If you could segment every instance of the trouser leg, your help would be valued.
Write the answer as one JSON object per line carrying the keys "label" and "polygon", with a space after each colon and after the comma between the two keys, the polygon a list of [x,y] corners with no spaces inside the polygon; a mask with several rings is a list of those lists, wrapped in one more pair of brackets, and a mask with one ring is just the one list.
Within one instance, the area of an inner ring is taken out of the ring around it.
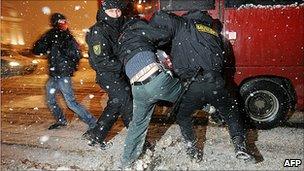
{"label": "trouser leg", "polygon": [[106,107],[99,117],[97,121],[97,125],[93,129],[89,130],[85,133],[94,141],[98,143],[103,143],[114,124],[117,120],[120,115],[122,115],[125,126],[128,125],[132,116],[132,106],[131,93],[127,83],[116,74],[109,73],[107,74],[103,74],[97,77],[97,81],[101,88],[105,90],[108,94],[109,99]]}
{"label": "trouser leg", "polygon": [[51,77],[50,77],[47,82],[46,87],[46,91],[47,103],[50,110],[54,116],[56,118],[57,122],[65,123],[67,122],[63,112],[59,105],[58,104],[56,100],[56,94],[58,90],[57,81],[55,78]]}
{"label": "trouser leg", "polygon": [[96,119],[81,105],[76,101],[72,87],[71,82],[71,78],[69,77],[63,77],[58,80],[58,86],[63,95],[68,107],[75,112],[78,117],[87,124],[88,124],[90,128],[93,128],[96,124]]}
{"label": "trouser leg", "polygon": [[224,121],[227,123],[229,131],[231,138],[237,136],[245,136],[244,126],[243,125],[243,121],[241,120],[240,113],[239,113],[237,101],[232,97],[231,96],[225,88],[220,89],[216,90],[216,94],[211,94],[206,96],[211,105],[213,105],[223,117]]}
{"label": "trouser leg", "polygon": [[195,132],[193,128],[193,118],[192,116],[195,111],[199,109],[201,108],[199,107],[204,106],[197,99],[199,94],[195,93],[195,90],[194,92],[191,86],[189,89],[183,96],[180,103],[179,110],[177,111],[176,118],[177,122],[180,127],[181,133],[186,142],[194,142],[196,141],[196,137]]}
{"label": "trouser leg", "polygon": [[124,150],[122,158],[122,163],[123,167],[127,167],[129,166],[138,158],[142,151],[148,129],[148,126],[150,122],[151,116],[155,107],[155,105],[154,104],[141,101],[138,101],[134,100],[133,115],[132,120],[129,126],[127,135],[124,146]]}

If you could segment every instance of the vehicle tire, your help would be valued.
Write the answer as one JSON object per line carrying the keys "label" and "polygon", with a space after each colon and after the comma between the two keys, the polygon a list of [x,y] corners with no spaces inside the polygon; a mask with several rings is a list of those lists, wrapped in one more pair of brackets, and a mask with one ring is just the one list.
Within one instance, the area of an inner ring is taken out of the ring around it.
{"label": "vehicle tire", "polygon": [[263,129],[268,129],[276,127],[286,119],[289,108],[289,103],[288,92],[283,86],[276,82],[270,79],[255,79],[257,80],[252,80],[243,84],[240,90],[240,93],[243,100],[246,113],[247,113],[251,123],[253,123],[256,128]]}

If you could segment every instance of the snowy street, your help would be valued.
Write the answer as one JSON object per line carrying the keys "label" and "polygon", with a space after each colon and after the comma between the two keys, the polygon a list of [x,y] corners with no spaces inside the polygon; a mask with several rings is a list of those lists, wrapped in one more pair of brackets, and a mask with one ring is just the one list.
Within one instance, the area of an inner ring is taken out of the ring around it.
{"label": "snowy street", "polygon": [[[61,98],[62,105],[68,117],[69,123],[67,127],[57,130],[47,130],[48,126],[54,121],[51,114],[48,110],[45,101],[44,85],[47,78],[45,71],[45,61],[42,60],[37,69],[33,74],[25,76],[18,76],[1,79],[1,170],[32,169],[55,170],[77,169],[86,170],[90,169],[99,170],[118,170],[126,132],[120,119],[116,124],[107,139],[114,144],[110,149],[100,150],[97,146],[93,147],[88,146],[87,141],[80,138],[86,129],[86,125],[75,117],[72,112],[67,109]],[[144,167],[148,170],[203,170],[210,169],[225,170],[229,169],[248,170],[303,170],[303,163],[298,167],[283,168],[285,159],[300,159],[304,162],[304,131],[303,127],[304,123],[303,112],[297,111],[286,125],[269,130],[249,130],[249,140],[250,146],[258,160],[258,164],[247,164],[235,159],[232,145],[229,140],[228,129],[203,122],[196,125],[196,129],[200,146],[204,151],[204,160],[200,163],[196,163],[188,158],[185,152],[178,126],[168,123],[153,121],[150,125],[148,140],[155,145],[153,152],[149,151],[137,162],[136,168],[141,171]],[[73,84],[77,100],[92,112],[97,118],[106,105],[107,95],[94,81],[95,76],[88,64],[87,59],[82,59],[79,70],[73,79]],[[206,120],[205,116],[200,116],[200,120]]]}

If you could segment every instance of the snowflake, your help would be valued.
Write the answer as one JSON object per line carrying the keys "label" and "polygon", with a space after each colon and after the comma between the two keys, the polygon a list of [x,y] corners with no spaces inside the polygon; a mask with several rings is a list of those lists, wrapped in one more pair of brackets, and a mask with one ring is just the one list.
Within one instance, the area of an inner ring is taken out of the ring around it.
{"label": "snowflake", "polygon": [[56,90],[53,88],[51,88],[49,92],[50,94],[54,94]]}
{"label": "snowflake", "polygon": [[81,6],[80,5],[76,5],[74,9],[76,11],[80,10],[81,8]]}
{"label": "snowflake", "polygon": [[51,13],[51,9],[48,7],[43,7],[42,10],[43,14],[48,15],[52,14]]}

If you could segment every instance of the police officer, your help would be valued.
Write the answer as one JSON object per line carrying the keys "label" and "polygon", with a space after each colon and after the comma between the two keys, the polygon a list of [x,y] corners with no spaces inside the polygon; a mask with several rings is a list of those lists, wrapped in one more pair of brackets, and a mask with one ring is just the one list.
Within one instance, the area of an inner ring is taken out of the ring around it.
{"label": "police officer", "polygon": [[117,45],[118,45],[117,40],[120,34],[120,30],[124,22],[124,18],[121,11],[125,4],[118,0],[106,0],[102,3],[102,7],[98,10],[96,19],[98,20],[90,29],[89,33],[87,33],[86,40],[89,47],[89,61],[91,66],[96,72],[96,80],[100,87],[108,93],[109,99],[106,107],[97,122],[97,127],[87,131],[83,136],[88,139],[94,144],[99,143],[102,148],[106,146],[105,139],[109,131],[120,115],[122,116],[125,126],[129,126],[128,125],[132,116],[132,101],[130,87],[123,72],[122,64],[114,53]]}
{"label": "police officer", "polygon": [[224,58],[223,57],[223,51],[221,48],[221,41],[218,33],[211,28],[212,19],[206,12],[198,11],[191,11],[183,17],[181,17],[161,11],[160,11],[151,19],[151,24],[157,27],[161,27],[169,32],[172,38],[172,51],[171,49],[172,61],[174,70],[181,80],[187,82],[193,75],[198,74],[191,84],[181,100],[180,106],[176,116],[177,118],[177,122],[180,126],[181,132],[187,144],[187,152],[190,156],[197,157],[200,153],[196,147],[197,140],[193,129],[192,116],[191,116],[197,109],[201,109],[205,103],[209,103],[216,108],[223,117],[228,126],[231,138],[235,148],[236,158],[245,160],[246,161],[255,161],[251,154],[248,151],[245,142],[245,132],[240,118],[240,114],[236,100],[230,95],[225,87],[225,82],[222,76]]}
{"label": "police officer", "polygon": [[158,29],[152,27],[144,21],[135,18],[130,20],[125,24],[123,32],[119,39],[119,56],[124,65],[125,70],[132,86],[133,102],[133,116],[128,131],[124,146],[124,150],[122,158],[122,165],[123,169],[131,167],[133,162],[138,158],[142,151],[144,144],[150,120],[155,107],[156,102],[162,100],[171,102],[175,102],[181,92],[181,85],[177,79],[173,78],[169,72],[167,72],[159,62],[155,54],[156,52],[156,45],[161,45],[169,40],[168,34],[163,33]]}
{"label": "police officer", "polygon": [[33,51],[34,54],[45,54],[48,56],[49,76],[46,86],[47,99],[47,103],[49,108],[55,117],[57,121],[48,128],[51,129],[57,129],[63,127],[67,125],[67,121],[62,110],[59,106],[56,99],[56,94],[60,91],[63,95],[68,107],[72,110],[78,115],[81,120],[88,124],[91,128],[95,126],[96,119],[82,106],[76,102],[71,83],[71,77],[75,71],[81,55],[78,45],[72,34],[69,31],[66,17],[62,14],[58,13],[54,13],[51,17],[51,24],[53,28],[47,32],[34,44]]}

